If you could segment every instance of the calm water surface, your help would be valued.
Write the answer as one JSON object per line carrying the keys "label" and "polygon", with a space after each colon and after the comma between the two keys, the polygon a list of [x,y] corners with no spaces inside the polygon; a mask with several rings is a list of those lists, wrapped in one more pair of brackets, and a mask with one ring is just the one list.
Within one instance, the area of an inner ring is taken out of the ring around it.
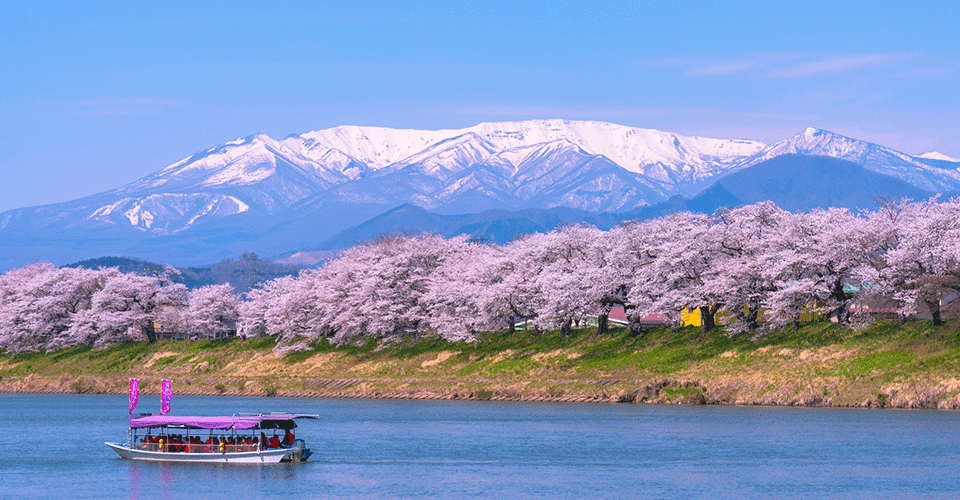
{"label": "calm water surface", "polygon": [[[103,442],[126,440],[126,396],[76,395],[0,395],[0,498],[195,498],[217,500],[255,498],[777,498],[960,498],[960,412],[917,411],[455,402],[174,397],[172,413],[212,415],[259,411],[287,411],[319,414],[319,421],[301,421],[297,434],[316,452],[308,463],[261,466],[141,463],[119,459]],[[159,411],[159,396],[141,396],[139,411]]]}

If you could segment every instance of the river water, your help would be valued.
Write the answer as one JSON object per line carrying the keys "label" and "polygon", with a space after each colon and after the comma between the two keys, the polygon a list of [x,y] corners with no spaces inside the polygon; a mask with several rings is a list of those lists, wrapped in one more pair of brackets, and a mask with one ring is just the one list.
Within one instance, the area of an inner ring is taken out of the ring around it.
{"label": "river water", "polygon": [[[960,412],[742,407],[296,399],[174,396],[172,415],[211,415],[261,411],[285,411],[318,414],[319,420],[301,420],[297,433],[316,452],[308,463],[265,466],[142,463],[119,459],[103,442],[126,440],[127,396],[87,395],[0,395],[0,498],[256,499],[323,498],[960,498]],[[159,396],[142,396],[137,411],[159,411]]]}

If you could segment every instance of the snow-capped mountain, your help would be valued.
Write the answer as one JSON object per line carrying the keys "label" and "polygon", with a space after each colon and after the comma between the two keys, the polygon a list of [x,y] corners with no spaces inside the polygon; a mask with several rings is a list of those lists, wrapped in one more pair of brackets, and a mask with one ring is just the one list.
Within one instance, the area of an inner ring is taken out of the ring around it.
{"label": "snow-capped mountain", "polygon": [[934,158],[929,156],[913,157],[889,148],[853,139],[815,128],[808,128],[799,134],[789,139],[773,144],[742,163],[739,167],[747,167],[786,154],[816,155],[827,156],[854,162],[869,170],[901,180],[921,189],[934,192],[960,190],[960,165],[943,158]]}
{"label": "snow-capped mountain", "polygon": [[259,133],[201,151],[140,180],[114,190],[65,203],[13,210],[0,214],[0,248],[25,259],[54,258],[29,253],[37,246],[79,252],[73,260],[111,253],[155,251],[165,254],[171,244],[200,264],[249,250],[281,252],[314,243],[392,208],[407,203],[440,213],[472,213],[490,209],[538,209],[564,207],[594,212],[622,212],[662,202],[676,195],[693,196],[724,176],[784,154],[822,155],[846,160],[929,191],[960,190],[960,163],[934,152],[916,158],[891,149],[812,128],[770,146],[756,141],[712,139],[589,121],[535,120],[517,122],[483,123],[469,128],[431,131],[345,126],[288,136],[280,141]]}
{"label": "snow-capped mountain", "polygon": [[125,225],[156,234],[176,233],[204,221],[251,211],[264,214],[348,204],[370,204],[370,215],[406,202],[450,212],[495,208],[566,206],[589,210],[621,210],[660,202],[675,194],[690,194],[765,146],[755,141],[700,138],[598,122],[545,120],[520,122],[484,123],[467,129],[427,131],[345,126],[274,139],[260,133],[207,149],[104,196],[101,206],[89,206],[95,199],[80,199],[86,223]]}
{"label": "snow-capped mountain", "polygon": [[918,156],[918,158],[930,159],[937,160],[953,162],[960,162],[960,159],[950,157],[938,152],[932,151],[930,152],[924,153]]}

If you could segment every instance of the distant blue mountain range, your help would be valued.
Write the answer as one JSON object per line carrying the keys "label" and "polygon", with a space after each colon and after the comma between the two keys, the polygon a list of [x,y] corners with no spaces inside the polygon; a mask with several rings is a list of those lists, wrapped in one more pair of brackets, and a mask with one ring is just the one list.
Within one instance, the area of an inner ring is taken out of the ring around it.
{"label": "distant blue mountain range", "polygon": [[657,204],[628,211],[596,213],[567,208],[531,209],[517,211],[493,210],[471,214],[447,215],[435,213],[410,204],[397,207],[336,235],[313,249],[335,251],[391,233],[431,232],[447,236],[468,235],[475,240],[503,244],[527,233],[549,231],[566,224],[583,223],[606,229],[624,221],[654,218],[681,211],[691,211],[711,214],[721,207],[733,207],[769,200],[788,211],[807,211],[817,208],[841,207],[853,210],[877,208],[878,201],[901,198],[926,199],[934,194],[888,176],[872,172],[852,162],[824,156],[786,154],[760,163],[724,177],[695,197],[688,199],[678,196]]}

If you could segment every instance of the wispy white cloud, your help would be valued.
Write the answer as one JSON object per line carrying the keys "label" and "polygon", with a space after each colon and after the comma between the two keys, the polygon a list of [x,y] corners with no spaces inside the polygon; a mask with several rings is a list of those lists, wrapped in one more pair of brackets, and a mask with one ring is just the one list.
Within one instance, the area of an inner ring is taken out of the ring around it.
{"label": "wispy white cloud", "polygon": [[710,61],[687,59],[685,64],[678,62],[673,66],[686,66],[685,74],[689,76],[704,77],[730,75],[751,75],[763,78],[802,78],[874,67],[892,66],[919,58],[917,54],[896,52],[898,53],[876,53],[823,57],[817,57],[809,54],[791,53],[775,53],[748,55],[738,58]]}
{"label": "wispy white cloud", "polygon": [[764,69],[787,60],[796,59],[799,55],[791,53],[769,53],[742,57],[741,58],[717,62],[710,62],[705,64],[701,61],[686,72],[691,76],[711,76],[747,73]]}
{"label": "wispy white cloud", "polygon": [[897,77],[912,79],[934,79],[948,77],[960,74],[960,61],[952,60],[930,65],[917,67],[912,67],[893,75]]}
{"label": "wispy white cloud", "polygon": [[766,76],[781,78],[799,78],[815,76],[827,73],[832,73],[848,71],[870,67],[888,66],[901,63],[914,58],[915,54],[905,53],[873,53],[824,58],[804,62],[778,69],[774,69],[767,73]]}

